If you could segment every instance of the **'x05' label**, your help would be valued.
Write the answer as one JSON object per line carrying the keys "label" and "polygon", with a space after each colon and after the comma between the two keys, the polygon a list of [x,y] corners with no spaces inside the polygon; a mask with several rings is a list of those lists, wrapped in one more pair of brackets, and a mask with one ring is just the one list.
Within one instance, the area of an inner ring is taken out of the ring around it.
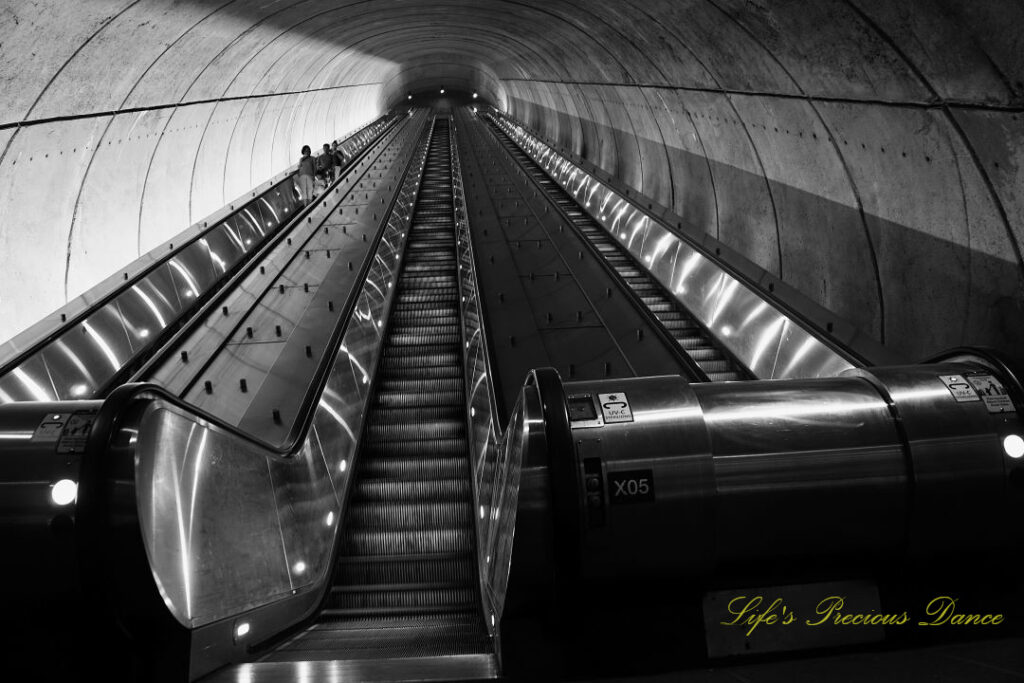
{"label": "'x05' label", "polygon": [[644,470],[638,470],[610,472],[608,476],[610,502],[613,504],[654,502],[655,496],[653,470],[648,469]]}

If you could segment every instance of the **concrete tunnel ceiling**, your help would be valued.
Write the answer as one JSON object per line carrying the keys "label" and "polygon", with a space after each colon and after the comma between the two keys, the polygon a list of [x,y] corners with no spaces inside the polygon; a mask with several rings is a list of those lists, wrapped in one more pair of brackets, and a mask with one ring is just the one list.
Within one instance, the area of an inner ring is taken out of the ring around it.
{"label": "concrete tunnel ceiling", "polygon": [[84,0],[27,0],[0,5],[0,320],[0,339],[6,339],[124,265],[297,161],[299,147],[340,137],[404,100],[406,93],[439,85],[472,91],[676,213],[913,360],[959,343],[985,344],[1011,349],[1024,337],[1022,247],[1024,239],[1024,30],[1024,4],[1013,1],[887,0],[447,0],[265,0]]}

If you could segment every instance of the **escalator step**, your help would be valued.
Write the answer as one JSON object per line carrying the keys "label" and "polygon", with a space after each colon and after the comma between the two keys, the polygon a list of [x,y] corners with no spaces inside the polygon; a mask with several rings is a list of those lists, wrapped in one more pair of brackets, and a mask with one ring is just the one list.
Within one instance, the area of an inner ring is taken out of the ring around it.
{"label": "escalator step", "polygon": [[460,527],[395,532],[358,529],[346,534],[342,541],[342,553],[346,555],[350,554],[379,556],[396,555],[405,555],[417,553],[437,553],[470,552],[473,546],[471,529]]}
{"label": "escalator step", "polygon": [[440,344],[432,344],[412,345],[390,346],[385,347],[384,355],[385,359],[421,359],[431,356],[450,353],[458,353],[460,345],[457,341]]}
{"label": "escalator step", "polygon": [[383,422],[378,418],[371,416],[367,425],[365,433],[370,442],[388,440],[406,441],[417,440],[421,441],[459,437],[464,437],[466,430],[465,420],[449,418],[429,423],[398,424],[391,422]]}
{"label": "escalator step", "polygon": [[452,502],[422,501],[384,504],[379,506],[376,501],[372,504],[360,503],[352,505],[346,513],[346,522],[367,530],[388,530],[392,531],[409,530],[436,527],[451,527],[466,523],[472,519],[471,502]]}
{"label": "escalator step", "polygon": [[383,378],[388,380],[397,379],[427,379],[462,378],[462,373],[461,368],[448,366],[430,367],[411,367],[407,364],[403,365],[400,364],[390,368],[385,365],[380,373]]}
{"label": "escalator step", "polygon": [[346,559],[340,560],[337,567],[338,577],[337,584],[345,587],[381,584],[401,585],[414,583],[437,585],[443,584],[456,585],[464,584],[475,580],[475,557],[471,554],[464,554],[460,556],[426,555],[419,559],[393,560],[364,560],[354,561]]}
{"label": "escalator step", "polygon": [[415,379],[402,377],[393,379],[389,378],[379,381],[379,391],[387,393],[429,393],[455,391],[460,391],[464,388],[460,372],[460,377],[446,378],[433,378]]}
{"label": "escalator step", "polygon": [[332,591],[327,604],[327,610],[380,610],[399,609],[403,612],[424,607],[454,611],[462,610],[472,606],[476,598],[475,592],[472,587],[460,588],[410,589],[402,590],[373,590],[356,592],[342,591]]}
{"label": "escalator step", "polygon": [[721,351],[716,348],[708,346],[709,347],[699,348],[687,349],[687,353],[695,360],[699,362],[703,365],[705,361],[712,361],[725,360],[725,359]]}
{"label": "escalator step", "polygon": [[458,406],[460,410],[464,410],[465,406],[464,392],[460,389],[451,391],[409,392],[402,392],[398,391],[390,392],[378,390],[375,395],[375,407],[388,408],[410,407],[424,405],[451,406]]}
{"label": "escalator step", "polygon": [[[435,425],[445,424],[443,431],[447,432],[450,428],[449,424],[457,424],[465,427],[464,421],[466,417],[464,406],[421,405],[406,407],[380,408],[371,412],[367,424],[374,428],[379,427],[431,428]],[[371,431],[371,435],[378,432]]]}
{"label": "escalator step", "polygon": [[353,492],[353,500],[357,502],[379,501],[382,505],[397,502],[406,502],[440,500],[469,500],[471,491],[468,479],[447,479],[421,480],[406,481],[387,479],[362,479],[356,483]]}
{"label": "escalator step", "polygon": [[742,379],[739,373],[733,371],[725,372],[714,372],[706,371],[707,374],[710,380],[715,382],[724,381],[737,381]]}
{"label": "escalator step", "polygon": [[367,441],[362,447],[369,458],[387,459],[412,457],[423,458],[430,456],[451,456],[466,457],[468,450],[467,442],[464,437],[456,437],[452,438],[440,438],[428,440],[400,441],[379,441],[373,442]]}
{"label": "escalator step", "polygon": [[[450,456],[407,454],[391,452],[385,457],[372,457],[362,460],[359,465],[359,474],[369,479],[408,480],[421,480],[430,477],[449,479],[469,476],[469,463],[457,449],[452,449],[459,454]],[[452,440],[453,444],[461,440]]]}
{"label": "escalator step", "polygon": [[456,332],[443,334],[409,334],[393,333],[389,334],[387,340],[388,344],[398,346],[409,346],[448,345],[460,345],[462,340],[456,329]]}
{"label": "escalator step", "polygon": [[[433,353],[423,354],[411,357],[395,356],[389,355],[386,350],[382,365],[383,369],[400,369],[411,368],[420,370],[441,369],[443,365],[450,367],[461,362],[460,354],[456,352],[444,353]],[[455,366],[456,371],[461,370]]]}

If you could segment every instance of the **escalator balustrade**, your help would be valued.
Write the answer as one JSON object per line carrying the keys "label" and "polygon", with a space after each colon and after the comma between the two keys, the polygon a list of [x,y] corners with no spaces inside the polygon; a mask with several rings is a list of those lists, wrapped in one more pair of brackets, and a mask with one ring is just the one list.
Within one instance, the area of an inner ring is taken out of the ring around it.
{"label": "escalator balustrade", "polygon": [[501,144],[516,161],[540,186],[570,220],[577,230],[594,248],[648,310],[652,313],[685,353],[692,358],[711,381],[729,381],[749,378],[747,371],[731,358],[683,306],[668,292],[620,245],[602,228],[594,222],[578,204],[534,162],[498,127],[488,119],[489,127]]}

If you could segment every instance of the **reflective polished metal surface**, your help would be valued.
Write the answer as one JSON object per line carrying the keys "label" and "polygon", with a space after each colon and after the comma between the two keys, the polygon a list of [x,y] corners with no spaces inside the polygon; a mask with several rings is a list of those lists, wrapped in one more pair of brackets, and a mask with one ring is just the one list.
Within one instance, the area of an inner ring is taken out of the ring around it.
{"label": "reflective polished metal surface", "polygon": [[780,379],[834,376],[862,362],[786,311],[758,289],[735,275],[676,231],[641,208],[635,203],[546,144],[521,126],[496,111],[491,117],[518,145],[578,202],[581,207],[659,281],[690,313],[709,332],[758,378]]}
{"label": "reflective polished metal surface", "polygon": [[[382,234],[373,264],[356,302],[307,435],[293,455],[283,457],[255,441],[249,441],[165,398],[143,394],[135,402],[143,408],[128,410],[112,441],[122,445],[120,460],[135,463],[135,507],[154,578],[169,610],[181,624],[193,629],[314,588],[326,579],[337,527],[341,517],[366,401],[377,362],[382,323],[393,289],[408,228],[409,210],[422,171],[425,144],[419,145],[397,205]],[[247,628],[247,641],[256,642],[271,635],[266,624],[254,619]]]}
{"label": "reflective polished metal surface", "polygon": [[[64,312],[50,317],[0,347],[0,403],[84,399],[110,389],[109,383],[191,309],[220,285],[225,275],[261,249],[269,237],[285,227],[302,207],[295,186],[293,168],[260,194],[252,193],[241,208],[232,211],[207,229],[205,223],[193,227],[124,268],[123,272],[101,283],[64,308]],[[354,133],[342,143],[354,152],[363,149],[396,121],[391,114]]]}
{"label": "reflective polished metal surface", "polygon": [[[852,370],[836,378],[691,384],[673,376],[564,383],[563,390],[571,427],[571,450],[547,453],[548,471],[568,457],[574,475],[570,485],[578,502],[578,538],[563,537],[556,542],[580,547],[579,575],[585,578],[701,577],[721,570],[743,568],[756,574],[761,561],[811,560],[873,567],[904,560],[1021,548],[1024,530],[1009,522],[1024,513],[1024,427],[1020,387],[1014,377],[980,361]],[[546,456],[529,453],[528,463]]]}

